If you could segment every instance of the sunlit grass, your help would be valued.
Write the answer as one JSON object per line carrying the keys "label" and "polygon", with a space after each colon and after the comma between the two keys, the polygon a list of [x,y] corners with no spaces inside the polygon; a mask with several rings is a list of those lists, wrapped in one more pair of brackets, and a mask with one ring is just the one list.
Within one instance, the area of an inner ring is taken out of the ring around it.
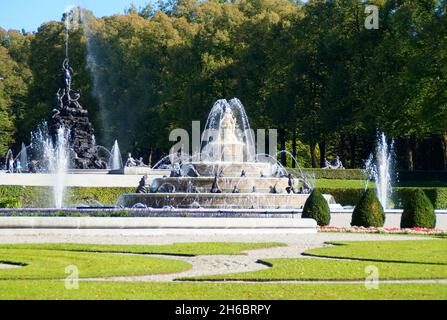
{"label": "sunlit grass", "polygon": [[347,299],[359,300],[364,299],[384,300],[393,299],[438,299],[443,300],[447,299],[447,286],[439,284],[381,284],[378,289],[368,289],[362,284],[297,284],[219,283],[164,283],[80,282],[78,290],[66,290],[63,282],[47,281],[1,281],[0,299],[35,299],[39,300],[50,299],[81,299],[90,300],[121,299],[176,300],[281,300],[304,299],[324,299],[328,300]]}

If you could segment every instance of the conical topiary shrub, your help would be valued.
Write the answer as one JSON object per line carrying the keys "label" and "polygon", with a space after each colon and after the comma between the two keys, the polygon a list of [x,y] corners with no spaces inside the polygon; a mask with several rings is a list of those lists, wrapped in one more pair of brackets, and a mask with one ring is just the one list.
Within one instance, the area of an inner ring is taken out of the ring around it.
{"label": "conical topiary shrub", "polygon": [[317,221],[318,226],[325,226],[329,225],[331,217],[330,216],[330,209],[328,204],[326,200],[318,189],[314,189],[311,194],[306,201],[302,214],[302,218],[311,218]]}
{"label": "conical topiary shrub", "polygon": [[383,208],[374,191],[368,188],[363,195],[360,201],[354,209],[352,217],[351,226],[366,227],[383,227],[385,220],[385,216]]}
{"label": "conical topiary shrub", "polygon": [[402,214],[401,221],[401,228],[412,228],[416,227],[425,228],[435,228],[436,224],[436,217],[433,205],[422,189],[417,189],[412,192],[410,196],[405,199],[404,204],[404,210]]}

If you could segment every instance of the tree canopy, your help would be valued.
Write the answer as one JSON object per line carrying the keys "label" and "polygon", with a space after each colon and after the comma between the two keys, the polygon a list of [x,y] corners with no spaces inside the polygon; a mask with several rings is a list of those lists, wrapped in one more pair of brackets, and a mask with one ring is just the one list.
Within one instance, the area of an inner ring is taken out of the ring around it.
{"label": "tree canopy", "polygon": [[[253,128],[278,129],[280,147],[294,153],[302,165],[315,167],[339,156],[346,167],[360,167],[373,148],[377,130],[385,131],[389,137],[395,139],[400,167],[410,170],[420,169],[443,170],[447,168],[447,6],[446,0],[376,0],[367,2],[379,7],[379,29],[365,29],[365,2],[356,0],[311,0],[307,2],[280,0],[241,0],[223,1],[171,0],[138,8],[131,6],[124,14],[96,19],[87,12],[79,29],[70,33],[69,57],[75,73],[74,86],[82,90],[82,104],[88,109],[96,130],[97,141],[109,148],[117,138],[122,150],[155,160],[168,152],[171,142],[167,138],[173,128],[191,129],[191,121],[200,120],[203,126],[211,106],[217,99],[237,97],[244,103]],[[35,33],[0,30],[0,84],[0,153],[29,139],[29,133],[50,114],[59,82],[61,64],[64,58],[65,34],[63,22],[44,23]],[[281,161],[296,165],[284,157]]]}

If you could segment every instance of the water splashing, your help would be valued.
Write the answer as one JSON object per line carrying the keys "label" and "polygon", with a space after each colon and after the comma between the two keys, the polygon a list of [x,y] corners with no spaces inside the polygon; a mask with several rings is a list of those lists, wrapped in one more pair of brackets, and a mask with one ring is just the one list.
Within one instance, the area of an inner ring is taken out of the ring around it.
{"label": "water splashing", "polygon": [[80,15],[80,8],[77,6],[73,5],[69,5],[66,9],[63,16],[63,20],[65,25],[65,57],[68,58],[69,46],[69,32],[78,29],[79,25]]}
{"label": "water splashing", "polygon": [[51,174],[54,176],[53,199],[54,207],[58,209],[63,208],[64,204],[64,197],[66,186],[66,177],[69,164],[70,155],[69,140],[70,132],[63,127],[59,128],[53,142],[52,136],[48,133],[48,128],[46,123],[43,123],[36,132],[32,134],[33,148],[34,156],[39,159],[40,171],[46,172]]}
{"label": "water splashing", "polygon": [[9,149],[6,155],[5,160],[6,158],[5,169],[7,170],[11,170],[10,167],[10,159],[14,159],[13,157],[13,153],[11,149]]}
{"label": "water splashing", "polygon": [[55,170],[56,180],[53,192],[55,204],[55,207],[59,209],[63,207],[65,188],[65,182],[69,161],[69,155],[68,140],[69,134],[68,130],[66,131],[64,127],[58,129],[56,141],[56,145],[53,149],[53,151],[55,162],[53,166]]}
{"label": "water splashing", "polygon": [[20,161],[23,169],[25,172],[28,168],[28,159],[27,148],[25,144],[23,143],[22,142],[20,156]]}
{"label": "water splashing", "polygon": [[[248,118],[244,107],[239,99],[235,98],[229,101],[222,99],[217,101],[214,105],[208,117],[201,140],[201,160],[214,162],[227,161],[242,161],[247,162],[254,161],[255,157],[255,141],[253,132],[251,129]],[[228,132],[228,130],[232,131],[231,125],[234,127],[234,140],[232,136],[233,132]],[[233,155],[236,159],[232,159],[232,157],[224,157],[229,154]]]}
{"label": "water splashing", "polygon": [[109,167],[113,170],[119,170],[123,168],[123,162],[117,139],[115,142],[111,152],[111,157],[109,161]]}
{"label": "water splashing", "polygon": [[394,175],[394,140],[389,145],[385,134],[382,133],[377,135],[377,142],[375,154],[371,154],[365,165],[366,170],[370,178],[374,179],[376,186],[376,194],[384,209],[389,208],[390,200],[392,193],[392,183]]}

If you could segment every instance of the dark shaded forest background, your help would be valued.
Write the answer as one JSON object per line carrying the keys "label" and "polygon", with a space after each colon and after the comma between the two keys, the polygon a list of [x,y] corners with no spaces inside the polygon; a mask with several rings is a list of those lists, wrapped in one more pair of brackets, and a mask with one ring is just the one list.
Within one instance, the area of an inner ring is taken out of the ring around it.
{"label": "dark shaded forest background", "polygon": [[[298,1],[276,0],[244,0],[222,1],[173,0],[140,8],[132,6],[122,15],[93,19],[70,34],[70,62],[75,72],[73,86],[82,90],[82,105],[88,109],[95,128],[98,143],[109,148],[117,138],[123,151],[155,161],[168,152],[173,142],[168,141],[169,132],[176,127],[191,130],[191,120],[200,120],[203,126],[210,108],[217,99],[238,97],[245,106],[253,128],[278,129],[280,148],[295,153],[302,167],[318,167],[339,155],[346,168],[359,168],[373,149],[377,130],[383,131],[395,141],[399,167],[404,170],[447,170],[447,2],[443,0],[389,0],[367,1],[380,7],[379,30],[365,30],[365,2],[350,0],[311,0],[304,4]],[[30,134],[42,120],[48,118],[55,105],[55,94],[59,84],[61,64],[64,58],[65,32],[63,22],[47,22],[34,33],[0,29],[0,107],[0,159],[11,146],[17,151],[23,141],[29,144]],[[281,159],[292,167],[291,159]]]}

